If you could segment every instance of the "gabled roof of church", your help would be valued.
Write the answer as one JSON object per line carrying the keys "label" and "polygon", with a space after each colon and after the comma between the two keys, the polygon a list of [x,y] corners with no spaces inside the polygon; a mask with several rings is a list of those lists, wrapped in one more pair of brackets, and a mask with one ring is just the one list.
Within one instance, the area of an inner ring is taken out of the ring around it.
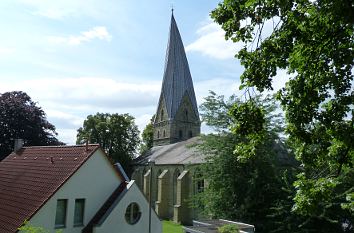
{"label": "gabled roof of church", "polygon": [[206,155],[197,149],[197,145],[201,144],[202,140],[198,137],[194,137],[187,140],[171,144],[159,146],[155,146],[150,149],[147,153],[136,158],[133,163],[136,165],[146,165],[150,161],[154,161],[156,165],[177,164],[198,164],[205,163],[206,159]]}
{"label": "gabled roof of church", "polygon": [[188,63],[183,44],[176,22],[172,12],[168,45],[166,53],[164,73],[161,93],[160,100],[161,102],[162,97],[164,98],[169,118],[173,119],[175,116],[180,105],[182,101],[183,96],[187,93],[190,98],[191,103],[195,112],[198,117],[199,115],[198,110],[192,79],[190,72]]}

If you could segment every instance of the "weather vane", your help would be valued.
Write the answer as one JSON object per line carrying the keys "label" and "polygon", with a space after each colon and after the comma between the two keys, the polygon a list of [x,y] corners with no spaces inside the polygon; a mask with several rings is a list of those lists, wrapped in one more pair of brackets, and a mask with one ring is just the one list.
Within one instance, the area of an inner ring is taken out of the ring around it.
{"label": "weather vane", "polygon": [[172,2],[171,7],[171,11],[173,15],[174,9],[173,3]]}

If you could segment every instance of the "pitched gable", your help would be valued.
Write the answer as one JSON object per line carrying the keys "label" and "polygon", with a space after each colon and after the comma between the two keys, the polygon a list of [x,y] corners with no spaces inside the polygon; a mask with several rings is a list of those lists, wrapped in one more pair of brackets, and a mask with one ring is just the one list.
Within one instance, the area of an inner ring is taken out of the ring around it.
{"label": "pitched gable", "polygon": [[5,233],[12,232],[16,232],[18,227],[20,227],[25,220],[31,218],[47,201],[87,160],[99,147],[98,145],[89,145],[86,151],[86,146],[63,146],[31,147],[25,147],[16,153],[12,153],[0,163],[0,232]]}

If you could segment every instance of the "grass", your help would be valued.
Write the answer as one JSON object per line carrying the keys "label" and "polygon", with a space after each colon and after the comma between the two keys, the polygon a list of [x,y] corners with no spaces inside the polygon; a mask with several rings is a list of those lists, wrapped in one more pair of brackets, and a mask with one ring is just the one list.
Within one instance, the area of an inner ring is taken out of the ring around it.
{"label": "grass", "polygon": [[162,221],[163,229],[162,233],[183,233],[182,226],[171,221]]}

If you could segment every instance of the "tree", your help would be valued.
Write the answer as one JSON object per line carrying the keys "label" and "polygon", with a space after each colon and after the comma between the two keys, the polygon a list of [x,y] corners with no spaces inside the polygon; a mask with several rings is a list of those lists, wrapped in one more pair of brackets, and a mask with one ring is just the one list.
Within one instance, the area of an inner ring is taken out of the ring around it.
{"label": "tree", "polygon": [[113,162],[119,162],[129,175],[131,171],[130,164],[135,155],[137,147],[140,141],[139,136],[139,131],[134,121],[134,117],[128,114],[120,114],[98,113],[94,115],[89,115],[83,124],[83,127],[78,128],[77,140],[76,144],[83,144],[88,140],[92,143],[99,143],[100,145],[106,152]]}
{"label": "tree", "polygon": [[[277,97],[280,101],[286,117],[286,132],[303,169],[294,184],[296,189],[294,210],[308,219],[301,224],[302,228],[317,226],[309,230],[320,232],[344,232],[353,231],[353,210],[349,207],[353,205],[354,184],[354,112],[353,108],[354,98],[353,84],[354,44],[354,5],[352,1],[336,0],[326,0],[320,1],[304,0],[284,1],[224,0],[211,14],[212,18],[224,28],[226,38],[237,42],[242,41],[245,45],[236,55],[246,69],[241,76],[242,86],[247,92],[254,87],[261,92],[272,89],[272,83],[280,69],[286,69],[290,75],[285,87],[278,92]],[[257,108],[244,108],[256,117],[253,121],[262,122],[263,115],[257,113]],[[243,108],[238,108],[236,118],[248,124],[247,119],[242,119]],[[254,130],[248,133],[250,139],[262,136]],[[270,36],[264,33],[265,25],[272,25]],[[249,98],[245,105],[252,105],[253,98]],[[256,145],[249,140],[249,149]]]}
{"label": "tree", "polygon": [[56,137],[57,134],[55,130],[55,126],[47,121],[45,112],[34,102],[31,99],[25,92],[18,91],[8,92],[0,94],[0,161],[13,151],[14,141],[16,139],[23,139],[26,146],[51,145],[55,145],[62,144]]}
{"label": "tree", "polygon": [[144,129],[142,135],[142,142],[139,149],[139,154],[142,155],[147,152],[147,151],[153,147],[153,123],[155,116],[156,115],[153,115],[149,122]]}
{"label": "tree", "polygon": [[[21,227],[17,229],[20,231],[26,233],[50,233],[50,231],[42,227],[39,227],[31,225],[30,222],[26,221],[25,221]],[[64,231],[62,230],[56,230],[55,233],[61,233]]]}
{"label": "tree", "polygon": [[268,217],[273,214],[277,203],[286,199],[288,193],[283,191],[283,175],[287,180],[293,177],[293,168],[297,165],[293,163],[284,164],[281,158],[287,155],[291,160],[291,154],[290,156],[285,148],[281,149],[282,144],[278,133],[282,131],[282,120],[281,115],[273,113],[277,108],[273,99],[269,97],[263,99],[258,96],[256,101],[264,110],[266,118],[265,125],[266,133],[263,139],[263,143],[258,145],[256,149],[256,155],[244,160],[242,154],[234,153],[235,147],[243,143],[246,138],[242,135],[233,133],[231,129],[237,124],[231,113],[233,107],[243,103],[233,95],[226,102],[223,96],[218,96],[212,91],[209,96],[205,98],[206,101],[201,106],[201,115],[204,122],[209,126],[213,127],[217,133],[202,136],[203,143],[200,146],[200,150],[208,156],[207,163],[201,165],[202,169],[207,185],[204,191],[199,196],[196,202],[205,210],[207,214],[217,218],[223,218],[241,221],[246,221],[256,225],[257,231],[264,232],[269,232],[273,225],[272,219]]}

